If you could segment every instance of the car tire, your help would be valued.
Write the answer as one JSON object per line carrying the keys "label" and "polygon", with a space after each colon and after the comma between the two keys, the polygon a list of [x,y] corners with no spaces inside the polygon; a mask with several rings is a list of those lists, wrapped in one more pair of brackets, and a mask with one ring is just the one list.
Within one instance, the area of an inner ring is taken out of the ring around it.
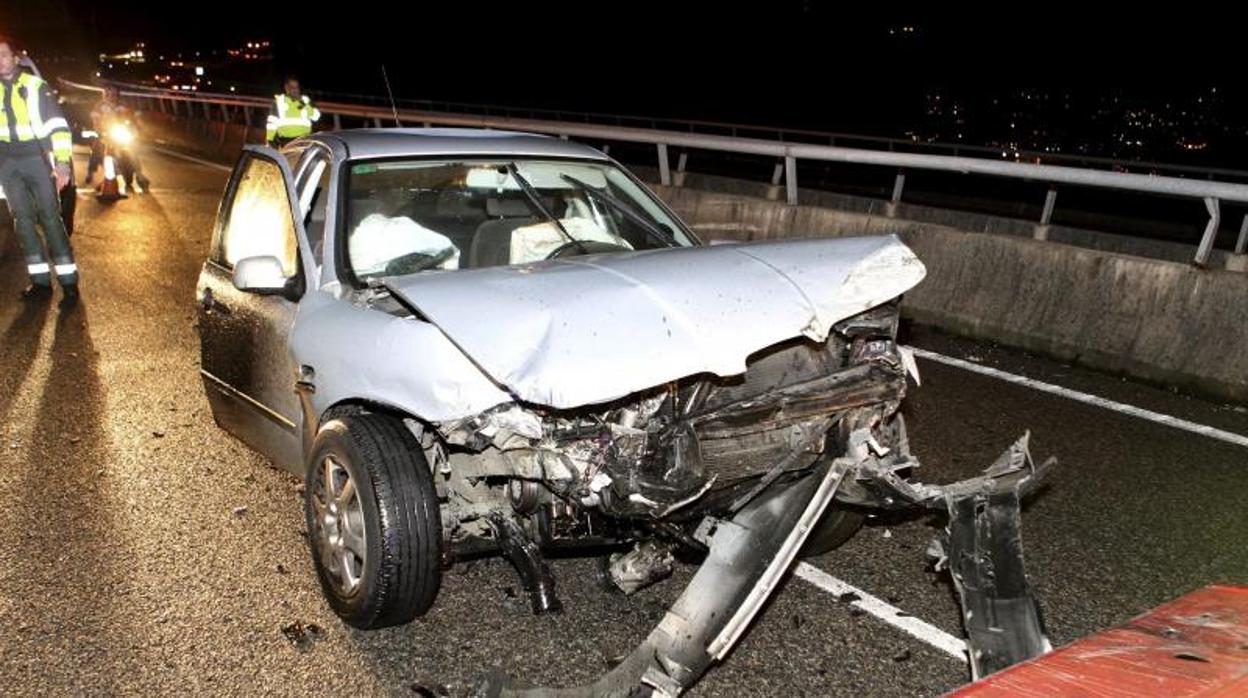
{"label": "car tire", "polygon": [[853,537],[862,526],[865,518],[864,514],[839,506],[833,501],[825,511],[824,515],[806,540],[800,552],[800,557],[812,557],[829,552],[839,547]]}
{"label": "car tire", "polygon": [[[380,415],[362,414],[333,419],[323,426],[313,442],[305,483],[305,513],[310,549],[325,598],[337,615],[353,628],[372,629],[405,624],[429,610],[440,587],[442,541],[440,511],[432,475],[420,445],[400,420]],[[325,497],[326,488],[332,488],[332,495]]]}

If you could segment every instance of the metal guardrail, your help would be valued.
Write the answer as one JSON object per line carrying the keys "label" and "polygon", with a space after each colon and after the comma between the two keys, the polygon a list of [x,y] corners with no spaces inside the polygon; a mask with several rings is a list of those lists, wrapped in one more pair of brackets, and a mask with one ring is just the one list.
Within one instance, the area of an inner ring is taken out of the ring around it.
{"label": "metal guardrail", "polygon": [[[776,158],[778,162],[771,183],[778,186],[783,176],[788,204],[798,204],[797,161],[804,160],[898,168],[890,202],[894,208],[900,202],[904,191],[906,168],[1045,182],[1050,185],[1035,237],[1043,239],[1055,208],[1058,184],[1201,199],[1210,215],[1193,260],[1197,266],[1207,266],[1221,221],[1221,201],[1248,204],[1248,184],[1099,170],[1066,166],[998,161],[971,157],[887,151],[621,126],[485,115],[461,114],[335,102],[317,102],[318,110],[333,118],[335,130],[341,128],[341,117],[368,119],[378,128],[388,123],[438,125],[524,131],[557,136],[654,145],[662,184],[670,185],[673,179],[667,148],[674,147],[745,154]],[[118,85],[123,96],[153,103],[159,111],[181,116],[181,104],[192,118],[197,104],[204,119],[212,120],[211,107],[217,107],[222,120],[233,123],[240,114],[246,125],[262,125],[268,112],[270,99],[249,96],[154,89],[135,85]],[[1248,215],[1244,216],[1234,253],[1243,255],[1248,247]],[[66,86],[98,92],[101,88],[62,80]],[[676,170],[683,173],[688,161],[682,153]]]}
{"label": "metal guardrail", "polygon": [[[598,112],[433,100],[412,100],[399,97],[396,101],[399,106],[422,111],[442,113],[473,114],[604,125],[629,126],[654,130],[672,130],[738,137],[753,137],[782,142],[806,142],[817,145],[865,145],[872,149],[954,155],[971,154],[994,160],[1011,157],[1028,162],[1102,167],[1124,172],[1141,172],[1157,175],[1178,174],[1204,178],[1225,177],[1248,181],[1248,170],[1122,159],[1057,151],[1042,151],[901,138],[798,128],[679,118],[613,114]],[[321,98],[334,102],[390,108],[390,101],[382,96],[317,90]]]}

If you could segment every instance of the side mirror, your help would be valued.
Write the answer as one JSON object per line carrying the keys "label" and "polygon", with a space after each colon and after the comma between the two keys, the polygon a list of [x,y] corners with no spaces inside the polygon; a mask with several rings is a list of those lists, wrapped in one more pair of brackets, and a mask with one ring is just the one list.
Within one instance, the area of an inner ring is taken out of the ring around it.
{"label": "side mirror", "polygon": [[281,263],[275,256],[255,256],[239,260],[234,267],[233,284],[239,290],[260,295],[284,295],[288,297],[293,285],[293,279],[285,277]]}

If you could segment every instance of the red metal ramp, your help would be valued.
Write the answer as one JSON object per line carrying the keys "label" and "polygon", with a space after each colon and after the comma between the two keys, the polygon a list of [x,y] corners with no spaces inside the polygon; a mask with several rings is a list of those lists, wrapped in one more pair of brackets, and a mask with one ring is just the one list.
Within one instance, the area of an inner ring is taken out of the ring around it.
{"label": "red metal ramp", "polygon": [[1111,698],[1142,696],[1248,698],[1248,586],[1211,585],[1160,606],[1124,624],[1077,641],[1045,655],[1010,668],[948,694],[957,698],[1009,696],[1013,697],[1088,696]]}

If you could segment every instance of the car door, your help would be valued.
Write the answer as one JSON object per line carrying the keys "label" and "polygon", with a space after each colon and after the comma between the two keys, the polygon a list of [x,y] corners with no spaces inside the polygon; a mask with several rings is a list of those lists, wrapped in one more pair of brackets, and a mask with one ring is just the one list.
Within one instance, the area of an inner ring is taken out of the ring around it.
{"label": "car door", "polygon": [[[311,277],[310,257],[290,168],[285,158],[269,147],[247,146],[236,165],[220,207],[209,258],[203,266],[197,289],[202,377],[214,417],[219,425],[284,468],[302,473],[301,431],[303,419],[295,384],[299,376],[287,342],[304,291]],[[278,259],[288,283],[283,293],[265,294],[240,290],[234,283],[234,267],[241,259],[268,255]]]}

